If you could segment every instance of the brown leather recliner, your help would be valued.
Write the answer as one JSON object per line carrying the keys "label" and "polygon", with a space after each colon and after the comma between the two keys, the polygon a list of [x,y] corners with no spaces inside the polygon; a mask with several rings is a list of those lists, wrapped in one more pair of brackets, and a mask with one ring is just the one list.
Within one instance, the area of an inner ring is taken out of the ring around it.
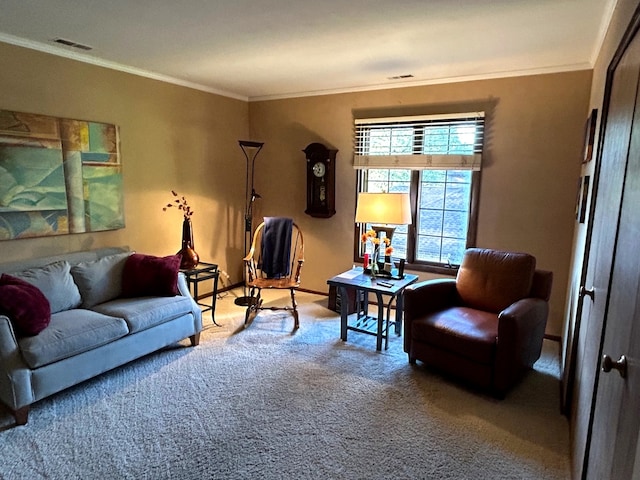
{"label": "brown leather recliner", "polygon": [[548,314],[548,304],[552,283],[552,272],[536,270],[536,258],[528,254],[475,248],[466,251],[456,279],[439,279],[420,282],[406,288],[404,296],[404,349],[413,365],[417,360],[501,398],[518,382],[540,357]]}

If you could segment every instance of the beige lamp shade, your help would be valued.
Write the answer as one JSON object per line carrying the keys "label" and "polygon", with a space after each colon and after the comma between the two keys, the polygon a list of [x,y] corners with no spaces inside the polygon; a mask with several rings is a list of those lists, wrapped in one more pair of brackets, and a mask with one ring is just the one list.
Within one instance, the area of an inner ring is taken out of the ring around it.
{"label": "beige lamp shade", "polygon": [[410,201],[408,193],[370,193],[359,193],[358,197],[355,222],[359,223],[402,225],[411,224],[412,222]]}

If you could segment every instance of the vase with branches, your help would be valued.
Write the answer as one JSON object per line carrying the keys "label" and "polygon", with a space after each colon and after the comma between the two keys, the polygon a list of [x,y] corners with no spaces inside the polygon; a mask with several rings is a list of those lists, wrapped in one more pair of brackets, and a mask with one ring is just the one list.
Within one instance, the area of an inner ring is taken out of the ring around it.
{"label": "vase with branches", "polygon": [[182,239],[182,249],[176,253],[181,255],[181,269],[191,269],[196,267],[199,262],[199,256],[195,250],[194,246],[193,231],[191,217],[194,213],[184,196],[180,196],[176,191],[172,190],[171,192],[175,199],[166,205],[163,209],[165,211],[170,208],[176,208],[183,212]]}

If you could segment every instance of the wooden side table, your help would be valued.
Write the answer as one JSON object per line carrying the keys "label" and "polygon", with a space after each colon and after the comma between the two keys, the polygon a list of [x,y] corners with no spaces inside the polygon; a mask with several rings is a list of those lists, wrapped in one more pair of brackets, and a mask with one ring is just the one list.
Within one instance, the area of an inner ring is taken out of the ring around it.
{"label": "wooden side table", "polygon": [[[188,285],[197,304],[202,307],[203,307],[202,312],[212,311],[212,320],[216,326],[220,326],[215,320],[215,311],[217,296],[218,281],[219,275],[218,265],[212,263],[200,262],[197,266],[191,269],[180,270],[185,275]],[[200,302],[198,296],[198,287],[199,283],[208,280],[213,280],[212,300],[210,305]]]}
{"label": "wooden side table", "polygon": [[[403,308],[403,296],[405,288],[418,280],[418,275],[406,274],[400,279],[375,278],[363,271],[362,267],[355,267],[326,281],[330,286],[334,286],[340,291],[342,298],[347,298],[349,289],[356,289],[358,299],[362,291],[364,294],[363,305],[359,305],[356,312],[352,317],[353,322],[349,323],[349,307],[347,302],[341,302],[341,339],[346,342],[348,329],[349,330],[376,336],[376,350],[380,351],[382,347],[382,341],[385,340],[385,350],[388,349],[389,329],[391,323],[395,328],[396,335],[401,335]],[[374,317],[368,315],[368,292],[376,295],[378,306],[378,316]],[[395,320],[390,321],[390,308],[395,299],[396,307]],[[386,306],[384,302],[383,296],[389,296],[390,298]]]}

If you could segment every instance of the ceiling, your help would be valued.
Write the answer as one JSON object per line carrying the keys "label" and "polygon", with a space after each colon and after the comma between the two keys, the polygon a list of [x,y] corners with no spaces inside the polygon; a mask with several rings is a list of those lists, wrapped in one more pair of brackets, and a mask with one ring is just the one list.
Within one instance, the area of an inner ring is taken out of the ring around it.
{"label": "ceiling", "polygon": [[[10,43],[240,99],[256,100],[449,82],[454,81],[587,69],[592,68],[617,0],[181,0],[0,0],[0,42]],[[89,52],[51,42],[57,37],[94,48]]]}

